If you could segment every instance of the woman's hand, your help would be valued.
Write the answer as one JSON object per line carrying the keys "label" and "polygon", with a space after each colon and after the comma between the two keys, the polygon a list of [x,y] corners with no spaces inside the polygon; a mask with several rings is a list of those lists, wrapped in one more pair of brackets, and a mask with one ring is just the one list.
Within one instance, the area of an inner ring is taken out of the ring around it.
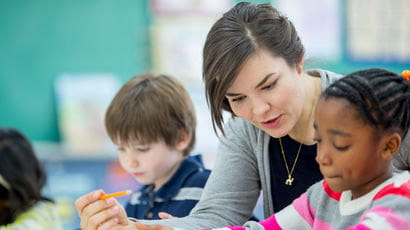
{"label": "woman's hand", "polygon": [[97,190],[83,196],[79,198],[75,201],[75,206],[82,222],[80,223],[82,230],[96,230],[113,229],[120,230],[131,229],[135,229],[135,225],[130,221],[128,219],[125,211],[123,207],[119,204],[117,200],[113,198],[109,198],[105,200],[100,200],[99,197],[105,193],[101,190]]}
{"label": "woman's hand", "polygon": [[173,228],[171,227],[166,226],[162,225],[145,225],[141,223],[137,222],[134,223],[137,228],[137,230],[173,230]]}
{"label": "woman's hand", "polygon": [[159,212],[158,215],[161,219],[170,219],[177,218],[165,212]]}

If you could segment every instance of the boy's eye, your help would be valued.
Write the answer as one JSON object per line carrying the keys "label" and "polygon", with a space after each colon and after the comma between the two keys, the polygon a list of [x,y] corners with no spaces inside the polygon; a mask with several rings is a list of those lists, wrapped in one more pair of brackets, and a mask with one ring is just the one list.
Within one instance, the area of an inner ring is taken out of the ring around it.
{"label": "boy's eye", "polygon": [[136,151],[143,152],[147,152],[151,149],[148,147],[138,147],[134,149],[138,150]]}
{"label": "boy's eye", "polygon": [[122,147],[117,147],[117,151],[120,152],[124,152],[126,150]]}

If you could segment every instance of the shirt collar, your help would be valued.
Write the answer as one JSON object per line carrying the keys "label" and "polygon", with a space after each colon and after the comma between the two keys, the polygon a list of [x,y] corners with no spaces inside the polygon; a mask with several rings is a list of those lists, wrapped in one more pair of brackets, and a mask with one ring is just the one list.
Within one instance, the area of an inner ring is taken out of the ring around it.
{"label": "shirt collar", "polygon": [[[202,155],[196,155],[190,156],[183,160],[181,164],[170,180],[165,183],[158,191],[154,192],[154,196],[159,197],[165,200],[168,200],[175,196],[189,176],[201,168],[204,169],[204,165],[202,159]],[[150,189],[153,189],[153,185],[148,185],[143,187],[144,191],[149,192]]]}

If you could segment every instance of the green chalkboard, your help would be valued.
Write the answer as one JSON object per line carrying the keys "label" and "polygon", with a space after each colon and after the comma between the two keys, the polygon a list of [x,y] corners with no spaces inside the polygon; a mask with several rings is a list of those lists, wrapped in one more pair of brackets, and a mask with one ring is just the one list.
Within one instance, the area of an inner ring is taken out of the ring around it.
{"label": "green chalkboard", "polygon": [[0,0],[0,127],[14,127],[19,129],[27,135],[31,140],[60,141],[58,128],[54,85],[54,81],[61,73],[82,73],[92,72],[115,73],[123,82],[138,73],[148,71],[150,67],[148,27],[150,23],[150,17],[148,0],[124,0],[120,1],[104,0],[65,0],[57,1],[41,0],[31,1],[27,0],[11,1]]}

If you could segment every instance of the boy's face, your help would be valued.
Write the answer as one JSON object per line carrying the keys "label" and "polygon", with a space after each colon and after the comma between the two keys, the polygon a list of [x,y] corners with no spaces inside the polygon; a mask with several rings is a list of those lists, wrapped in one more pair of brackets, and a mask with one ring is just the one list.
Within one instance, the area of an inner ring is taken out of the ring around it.
{"label": "boy's face", "polygon": [[181,162],[184,158],[182,152],[177,148],[170,148],[163,140],[146,145],[140,145],[136,142],[131,143],[128,145],[118,145],[118,154],[120,165],[140,183],[146,185],[151,184],[155,184],[155,190],[159,189],[165,182],[167,182],[178,168]]}
{"label": "boy's face", "polygon": [[321,172],[331,189],[337,192],[351,190],[354,198],[360,197],[370,191],[389,177],[389,166],[390,162],[382,157],[383,150],[383,146],[375,134],[375,129],[370,126],[365,124],[359,117],[359,113],[347,100],[334,98],[326,99],[321,98],[317,105],[315,116],[315,138],[318,143],[318,148],[316,160],[319,164]]}

